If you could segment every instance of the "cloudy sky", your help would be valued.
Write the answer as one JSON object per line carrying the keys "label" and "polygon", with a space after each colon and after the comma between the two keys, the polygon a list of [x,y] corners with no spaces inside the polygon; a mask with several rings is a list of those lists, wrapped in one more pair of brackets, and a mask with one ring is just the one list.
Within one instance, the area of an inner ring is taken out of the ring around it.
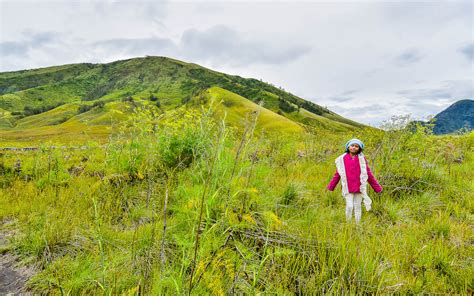
{"label": "cloudy sky", "polygon": [[167,56],[202,65],[222,72],[261,79],[328,108],[348,118],[376,126],[394,115],[410,114],[418,120],[439,112],[459,99],[474,98],[473,77],[474,44],[473,31],[473,4],[469,1],[284,1],[115,1],[44,1],[0,0],[0,72],[82,62],[109,62],[121,59],[149,55]]}

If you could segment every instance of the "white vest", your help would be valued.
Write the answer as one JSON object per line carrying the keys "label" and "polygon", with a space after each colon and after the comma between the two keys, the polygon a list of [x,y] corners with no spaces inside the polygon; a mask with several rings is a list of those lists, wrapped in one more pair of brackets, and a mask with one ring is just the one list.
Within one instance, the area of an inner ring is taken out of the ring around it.
{"label": "white vest", "polygon": [[[372,202],[370,198],[367,194],[367,182],[368,178],[367,167],[363,153],[360,153],[358,156],[361,172],[360,179],[361,184],[360,187],[360,191],[363,196],[363,201],[367,211],[371,211],[371,204]],[[336,167],[337,171],[341,178],[342,194],[344,198],[349,193],[348,189],[347,178],[344,163],[344,156],[348,153],[344,153],[335,159]]]}

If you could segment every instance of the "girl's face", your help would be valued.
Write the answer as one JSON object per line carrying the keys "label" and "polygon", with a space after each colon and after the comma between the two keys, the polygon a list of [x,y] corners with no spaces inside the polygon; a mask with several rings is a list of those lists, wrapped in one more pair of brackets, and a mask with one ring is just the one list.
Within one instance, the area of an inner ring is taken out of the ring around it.
{"label": "girl's face", "polygon": [[349,150],[351,154],[357,154],[357,153],[359,150],[360,149],[358,144],[352,144],[349,146]]}

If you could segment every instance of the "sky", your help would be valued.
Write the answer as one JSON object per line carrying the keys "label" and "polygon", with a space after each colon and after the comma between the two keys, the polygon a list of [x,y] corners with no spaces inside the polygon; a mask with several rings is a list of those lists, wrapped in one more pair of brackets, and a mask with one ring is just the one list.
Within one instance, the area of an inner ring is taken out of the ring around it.
{"label": "sky", "polygon": [[225,73],[260,79],[327,108],[347,118],[376,127],[393,116],[410,114],[415,119],[425,119],[438,113],[460,99],[474,99],[473,73],[474,49],[473,24],[474,7],[471,1],[282,1],[109,1],[66,1],[52,0],[48,1],[0,0],[0,72],[86,62],[101,63],[141,56],[166,56],[201,65]]}

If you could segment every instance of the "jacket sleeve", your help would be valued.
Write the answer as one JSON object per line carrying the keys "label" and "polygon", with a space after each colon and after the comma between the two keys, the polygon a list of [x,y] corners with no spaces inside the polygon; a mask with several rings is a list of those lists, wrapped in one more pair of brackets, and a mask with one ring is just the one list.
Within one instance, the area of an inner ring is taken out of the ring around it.
{"label": "jacket sleeve", "polygon": [[340,179],[340,176],[337,171],[336,172],[330,182],[327,187],[328,190],[333,191],[338,183]]}
{"label": "jacket sleeve", "polygon": [[367,160],[368,159],[365,159],[367,167],[368,178],[368,182],[374,190],[374,191],[378,193],[382,191],[383,189],[383,188],[378,182],[371,171],[368,165]]}

